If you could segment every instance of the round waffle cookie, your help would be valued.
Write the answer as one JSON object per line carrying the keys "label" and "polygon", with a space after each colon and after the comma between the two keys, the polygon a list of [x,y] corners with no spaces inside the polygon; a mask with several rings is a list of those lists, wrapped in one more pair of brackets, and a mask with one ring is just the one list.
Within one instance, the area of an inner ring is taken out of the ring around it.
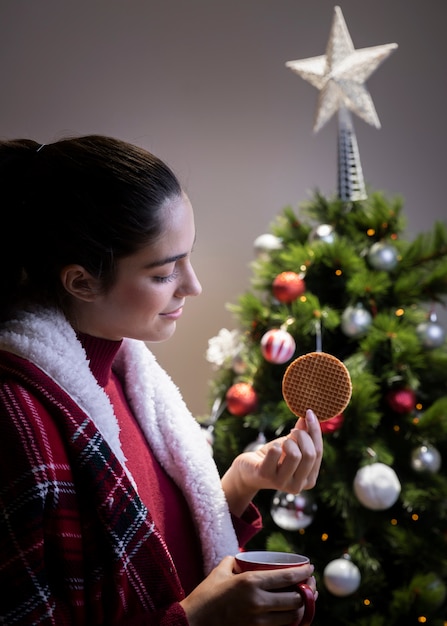
{"label": "round waffle cookie", "polygon": [[312,352],[303,355],[294,360],[287,368],[284,374],[282,384],[282,391],[284,399],[290,410],[298,417],[304,417],[307,409],[312,409],[321,422],[340,414],[346,407],[351,397],[352,387],[350,376],[346,366],[338,359],[332,355],[324,352]]}

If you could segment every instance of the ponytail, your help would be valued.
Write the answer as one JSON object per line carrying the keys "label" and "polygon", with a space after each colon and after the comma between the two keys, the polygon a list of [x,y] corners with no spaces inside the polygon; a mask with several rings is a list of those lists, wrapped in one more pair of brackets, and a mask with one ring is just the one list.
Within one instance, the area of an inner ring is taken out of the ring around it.
{"label": "ponytail", "polygon": [[29,188],[29,171],[32,166],[32,161],[36,158],[39,145],[36,141],[24,140],[4,141],[0,142],[0,294],[0,319],[4,319],[21,295],[26,273],[25,266],[25,250],[30,238],[29,228],[30,224],[29,215],[30,208],[27,196]]}

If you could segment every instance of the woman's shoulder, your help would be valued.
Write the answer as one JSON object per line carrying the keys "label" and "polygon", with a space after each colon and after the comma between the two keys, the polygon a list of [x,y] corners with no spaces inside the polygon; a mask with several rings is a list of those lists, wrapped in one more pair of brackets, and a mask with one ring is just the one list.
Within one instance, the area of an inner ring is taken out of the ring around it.
{"label": "woman's shoulder", "polygon": [[[2,417],[0,421],[0,472],[4,486],[9,485],[8,490],[13,490],[9,496],[13,497],[14,491],[19,485],[23,493],[32,493],[36,484],[44,482],[47,486],[45,490],[50,489],[50,485],[58,483],[54,474],[69,466],[67,454],[67,446],[62,433],[50,409],[33,389],[17,374],[21,358],[13,355],[7,358],[0,350],[0,413]],[[14,362],[17,370],[11,369]],[[7,359],[9,369],[4,366]]]}

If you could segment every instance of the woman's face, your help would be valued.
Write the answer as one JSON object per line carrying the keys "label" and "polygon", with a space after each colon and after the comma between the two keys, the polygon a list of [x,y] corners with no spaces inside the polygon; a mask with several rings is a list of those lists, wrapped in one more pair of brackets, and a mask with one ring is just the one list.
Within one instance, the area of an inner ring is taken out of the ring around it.
{"label": "woman's face", "polygon": [[116,281],[111,289],[105,293],[99,293],[89,302],[77,302],[75,317],[77,330],[99,337],[116,340],[126,337],[152,342],[160,342],[169,339],[174,333],[177,320],[181,317],[187,296],[200,295],[201,287],[191,264],[191,254],[195,238],[195,227],[192,207],[187,197],[183,195],[168,202],[165,209],[165,222],[162,234],[157,241],[118,261]]}

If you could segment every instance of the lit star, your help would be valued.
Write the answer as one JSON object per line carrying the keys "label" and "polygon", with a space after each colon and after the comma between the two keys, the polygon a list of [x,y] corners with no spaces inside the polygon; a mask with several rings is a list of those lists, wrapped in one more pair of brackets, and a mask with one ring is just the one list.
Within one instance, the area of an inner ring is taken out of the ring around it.
{"label": "lit star", "polygon": [[364,83],[375,70],[398,46],[394,43],[355,50],[340,7],[336,6],[334,10],[334,16],[325,55],[306,59],[286,62],[286,66],[320,90],[314,124],[314,131],[318,131],[332,116],[335,112],[344,107],[355,113],[366,122],[380,129],[380,123],[371,97]]}

